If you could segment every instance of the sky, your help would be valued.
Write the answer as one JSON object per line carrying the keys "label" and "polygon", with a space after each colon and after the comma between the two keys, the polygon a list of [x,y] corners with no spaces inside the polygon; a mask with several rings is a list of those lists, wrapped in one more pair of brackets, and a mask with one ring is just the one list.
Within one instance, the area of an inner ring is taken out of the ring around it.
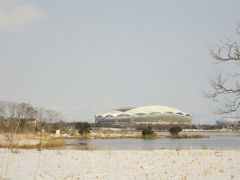
{"label": "sky", "polygon": [[185,0],[153,0],[149,1],[143,0],[94,0],[90,1],[76,0],[67,1],[63,0],[0,0],[0,100],[15,102],[25,102],[30,103],[37,107],[41,107],[53,109],[63,113],[67,121],[86,121],[93,122],[95,114],[101,113],[117,107],[128,106],[162,105],[176,108],[193,115],[193,123],[207,123],[214,124],[220,117],[212,112],[217,105],[210,100],[203,97],[204,92],[211,92],[208,81],[217,71],[230,72],[238,72],[240,67],[233,63],[223,63],[217,64],[209,55],[209,47],[215,47],[222,40],[238,38],[235,30],[240,21],[240,0],[203,0],[199,1]]}

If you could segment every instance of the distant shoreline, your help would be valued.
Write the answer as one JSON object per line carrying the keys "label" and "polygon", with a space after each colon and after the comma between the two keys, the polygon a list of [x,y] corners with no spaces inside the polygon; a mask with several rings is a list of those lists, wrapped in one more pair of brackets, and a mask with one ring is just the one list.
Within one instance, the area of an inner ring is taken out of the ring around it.
{"label": "distant shoreline", "polygon": [[210,130],[196,129],[183,129],[183,132],[240,132],[240,130],[225,129],[218,129]]}

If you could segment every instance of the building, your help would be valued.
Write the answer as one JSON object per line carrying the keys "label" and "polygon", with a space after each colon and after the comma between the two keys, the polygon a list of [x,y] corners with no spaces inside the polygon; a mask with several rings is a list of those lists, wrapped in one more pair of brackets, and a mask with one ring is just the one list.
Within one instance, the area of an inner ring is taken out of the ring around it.
{"label": "building", "polygon": [[240,126],[240,118],[238,117],[225,117],[220,120],[218,120],[215,122],[219,125],[222,125],[227,127],[234,126]]}
{"label": "building", "polygon": [[95,122],[96,124],[107,125],[133,125],[145,124],[178,125],[191,125],[192,123],[192,117],[191,115],[180,110],[165,106],[143,106],[141,107],[126,107],[114,109],[104,113],[95,115]]}

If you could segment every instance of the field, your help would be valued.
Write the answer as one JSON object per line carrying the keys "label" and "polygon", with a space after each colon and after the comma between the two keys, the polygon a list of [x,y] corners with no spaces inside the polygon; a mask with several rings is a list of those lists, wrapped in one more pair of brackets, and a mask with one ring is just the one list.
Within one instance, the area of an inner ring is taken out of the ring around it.
{"label": "field", "polygon": [[62,150],[45,150],[41,151],[33,150],[16,150],[15,153],[10,153],[10,150],[6,149],[0,149],[0,153],[1,160],[0,167],[1,179],[52,179],[111,179],[154,179],[159,180],[176,179],[176,180],[180,179],[184,180],[189,179],[193,180],[212,179],[224,180],[229,179],[239,179],[240,175],[240,150],[234,150],[156,150],[127,150],[123,151],[119,150],[92,151]]}

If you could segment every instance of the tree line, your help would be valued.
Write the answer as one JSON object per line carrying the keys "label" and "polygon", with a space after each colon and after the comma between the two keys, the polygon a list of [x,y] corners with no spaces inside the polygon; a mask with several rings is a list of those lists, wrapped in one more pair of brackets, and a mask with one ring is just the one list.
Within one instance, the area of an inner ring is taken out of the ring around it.
{"label": "tree line", "polygon": [[57,111],[43,108],[33,107],[31,104],[27,103],[18,103],[6,101],[0,101],[0,124],[2,129],[10,131],[15,131],[13,132],[17,133],[19,129],[23,128],[23,126],[27,126],[27,124],[31,124],[29,122],[35,123],[36,125],[35,130],[39,130],[42,128],[48,129],[51,127],[47,128],[45,128],[51,124],[62,121],[63,120],[63,116],[58,112]]}

